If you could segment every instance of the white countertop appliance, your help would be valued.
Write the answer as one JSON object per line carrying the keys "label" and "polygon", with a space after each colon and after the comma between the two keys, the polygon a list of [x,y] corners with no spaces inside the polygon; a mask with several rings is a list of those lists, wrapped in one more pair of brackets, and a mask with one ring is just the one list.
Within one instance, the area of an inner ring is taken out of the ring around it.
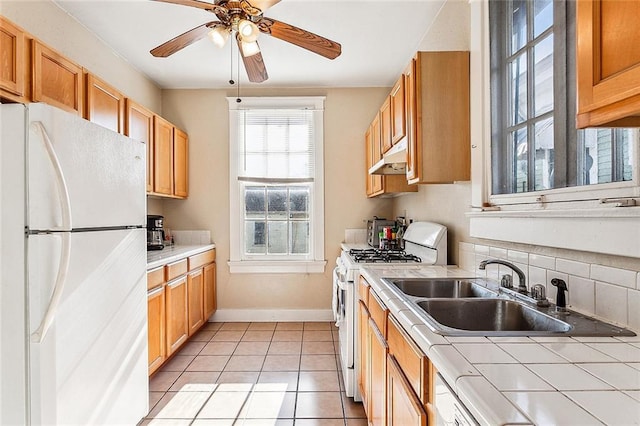
{"label": "white countertop appliance", "polygon": [[333,274],[333,284],[334,300],[333,307],[336,324],[339,328],[340,361],[342,365],[343,378],[345,382],[345,391],[347,395],[357,401],[362,400],[358,387],[358,339],[356,322],[358,301],[356,286],[360,267],[367,267],[374,268],[381,267],[388,268],[392,263],[394,267],[411,268],[419,268],[425,265],[447,265],[447,228],[442,225],[430,222],[415,222],[409,225],[404,235],[405,250],[379,250],[364,244],[343,244],[341,254],[336,261],[336,267]]}
{"label": "white countertop appliance", "polygon": [[148,413],[146,249],[145,145],[61,110],[44,104],[1,104],[0,190],[1,280],[0,365],[2,381],[0,395],[0,424],[38,425],[43,424],[73,425],[136,424]]}

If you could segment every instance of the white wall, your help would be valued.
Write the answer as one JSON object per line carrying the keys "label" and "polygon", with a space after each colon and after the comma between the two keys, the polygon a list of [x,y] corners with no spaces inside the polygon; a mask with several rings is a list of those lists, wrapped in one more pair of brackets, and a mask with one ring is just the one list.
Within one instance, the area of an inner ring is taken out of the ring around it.
{"label": "white wall", "polygon": [[218,280],[218,315],[241,315],[229,318],[249,320],[261,315],[286,315],[287,311],[301,310],[312,315],[314,311],[328,313],[331,301],[331,275],[346,228],[364,228],[366,219],[378,215],[391,215],[391,202],[387,199],[367,199],[365,192],[365,163],[364,134],[390,89],[385,87],[372,89],[243,90],[243,96],[326,96],[324,137],[325,189],[325,256],[327,263],[325,274],[230,274],[227,263],[229,259],[229,239],[236,237],[229,234],[229,186],[228,111],[227,96],[235,96],[235,90],[167,90],[163,92],[163,111],[167,119],[189,132],[189,170],[190,194],[187,200],[164,200],[163,205],[166,226],[172,229],[209,229],[217,248]]}
{"label": "white wall", "polygon": [[70,59],[98,76],[127,96],[157,113],[161,113],[161,91],[157,85],[123,59],[93,34],[50,0],[1,0],[0,5],[0,13],[23,29]]}

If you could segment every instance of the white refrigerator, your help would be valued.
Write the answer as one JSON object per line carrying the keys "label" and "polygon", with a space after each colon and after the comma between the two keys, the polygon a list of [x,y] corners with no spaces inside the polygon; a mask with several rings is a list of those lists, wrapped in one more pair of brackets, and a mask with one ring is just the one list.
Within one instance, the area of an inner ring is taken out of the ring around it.
{"label": "white refrigerator", "polygon": [[42,104],[0,104],[0,220],[0,272],[0,425],[136,425],[148,412],[147,338],[145,148],[143,144],[53,107]]}

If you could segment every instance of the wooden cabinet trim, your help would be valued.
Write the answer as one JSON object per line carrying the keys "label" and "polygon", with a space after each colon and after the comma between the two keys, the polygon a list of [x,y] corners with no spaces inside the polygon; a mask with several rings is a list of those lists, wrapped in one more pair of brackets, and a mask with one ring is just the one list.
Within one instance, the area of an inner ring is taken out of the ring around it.
{"label": "wooden cabinet trim", "polygon": [[165,266],[166,276],[166,281],[170,281],[182,275],[186,274],[188,270],[187,263],[187,259],[182,259],[177,261],[170,263]]}

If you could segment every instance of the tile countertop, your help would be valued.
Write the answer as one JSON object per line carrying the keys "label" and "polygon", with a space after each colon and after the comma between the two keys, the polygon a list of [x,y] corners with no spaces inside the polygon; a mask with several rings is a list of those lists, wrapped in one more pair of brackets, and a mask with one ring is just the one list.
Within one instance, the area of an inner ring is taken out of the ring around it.
{"label": "tile countertop", "polygon": [[162,266],[169,263],[215,248],[215,244],[207,244],[205,245],[189,245],[179,246],[177,245],[166,247],[162,250],[155,250],[147,251],[147,270]]}
{"label": "tile countertop", "polygon": [[494,425],[517,424],[640,425],[640,336],[629,337],[445,337],[433,332],[415,312],[416,307],[398,296],[381,278],[470,277],[475,275],[453,266],[427,266],[417,269],[390,268],[360,268],[361,274],[365,277],[382,301],[428,357],[479,423]]}

